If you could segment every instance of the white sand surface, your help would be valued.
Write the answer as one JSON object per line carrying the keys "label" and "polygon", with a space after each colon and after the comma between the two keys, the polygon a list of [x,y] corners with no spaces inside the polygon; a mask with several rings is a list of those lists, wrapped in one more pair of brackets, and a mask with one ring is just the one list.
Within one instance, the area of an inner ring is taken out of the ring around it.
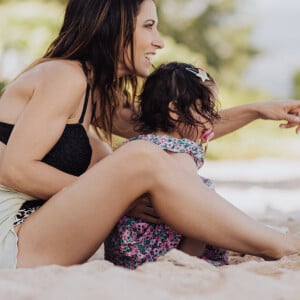
{"label": "white sand surface", "polygon": [[[158,262],[146,264],[133,271],[117,267],[103,260],[102,247],[93,258],[85,264],[71,267],[48,266],[34,269],[0,270],[0,299],[6,300],[25,299],[73,299],[106,299],[142,299],[149,300],[170,299],[241,300],[278,300],[282,299],[295,300],[300,300],[300,255],[285,257],[278,261],[268,262],[252,256],[241,257],[232,252],[231,259],[232,265],[217,268],[199,259],[187,255],[175,249],[162,257]],[[202,174],[216,181],[217,189],[221,194],[243,210],[265,223],[289,227],[290,231],[300,234],[299,194],[300,190],[300,161],[281,161],[270,159],[261,159],[256,161],[246,162],[207,162]]]}

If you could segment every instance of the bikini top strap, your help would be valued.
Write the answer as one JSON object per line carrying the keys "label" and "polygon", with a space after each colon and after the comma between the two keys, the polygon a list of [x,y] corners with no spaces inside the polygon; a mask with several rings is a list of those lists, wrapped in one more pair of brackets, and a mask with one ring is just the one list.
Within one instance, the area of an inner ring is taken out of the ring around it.
{"label": "bikini top strap", "polygon": [[82,124],[84,119],[87,108],[89,97],[90,87],[88,83],[87,84],[85,96],[84,104],[81,116],[80,115],[79,123]]}

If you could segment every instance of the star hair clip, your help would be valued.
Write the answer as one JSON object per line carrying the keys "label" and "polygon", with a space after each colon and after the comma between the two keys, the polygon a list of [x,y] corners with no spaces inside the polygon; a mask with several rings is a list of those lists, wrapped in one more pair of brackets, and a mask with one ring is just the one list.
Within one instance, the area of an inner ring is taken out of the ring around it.
{"label": "star hair clip", "polygon": [[184,68],[188,71],[192,73],[196,76],[201,79],[202,82],[205,82],[206,80],[210,80],[210,79],[207,72],[201,68]]}

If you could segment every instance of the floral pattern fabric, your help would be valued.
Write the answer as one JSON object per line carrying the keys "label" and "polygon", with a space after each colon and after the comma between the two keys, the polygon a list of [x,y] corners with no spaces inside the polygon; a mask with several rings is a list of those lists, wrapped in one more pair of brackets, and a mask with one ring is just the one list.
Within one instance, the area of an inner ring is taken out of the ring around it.
{"label": "floral pattern fabric", "polygon": [[[158,257],[175,248],[178,248],[182,237],[181,235],[170,227],[164,224],[155,224],[146,222],[142,220],[127,216],[123,216],[113,230],[105,242],[105,258],[116,265],[122,266],[127,268],[134,269],[143,263],[155,261]],[[146,135],[140,135],[128,141],[140,139],[149,141],[159,146],[161,149],[177,153],[187,153],[192,156],[198,169],[202,168],[204,161],[204,152],[202,146],[188,139],[178,139],[167,135],[163,136],[150,134]],[[210,245],[206,245],[202,258],[216,266],[228,265],[228,256],[227,251]],[[214,186],[211,180],[201,177],[204,183],[213,190]]]}

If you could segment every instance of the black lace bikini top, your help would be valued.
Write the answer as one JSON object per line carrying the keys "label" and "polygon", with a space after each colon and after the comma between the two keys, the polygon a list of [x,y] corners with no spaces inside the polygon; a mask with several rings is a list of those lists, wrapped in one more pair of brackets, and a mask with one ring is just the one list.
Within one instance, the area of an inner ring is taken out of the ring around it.
{"label": "black lace bikini top", "polygon": [[[83,110],[78,123],[70,124],[66,124],[64,131],[58,141],[46,156],[41,160],[45,163],[67,173],[77,176],[79,176],[86,171],[90,163],[92,152],[92,150],[87,133],[82,124],[83,122],[87,107],[89,95],[89,85],[87,85],[84,103]],[[7,144],[12,131],[15,125],[2,122],[0,122],[0,141]]]}

